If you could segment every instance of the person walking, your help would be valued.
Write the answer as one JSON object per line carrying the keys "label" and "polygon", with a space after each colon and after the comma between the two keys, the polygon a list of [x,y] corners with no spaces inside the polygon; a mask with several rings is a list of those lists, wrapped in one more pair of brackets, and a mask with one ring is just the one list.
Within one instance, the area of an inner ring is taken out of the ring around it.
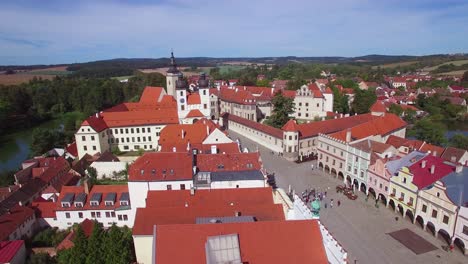
{"label": "person walking", "polygon": [[333,208],[333,199],[331,199],[330,204],[330,208]]}
{"label": "person walking", "polygon": [[339,207],[341,203],[341,201],[339,199],[337,203],[338,207]]}

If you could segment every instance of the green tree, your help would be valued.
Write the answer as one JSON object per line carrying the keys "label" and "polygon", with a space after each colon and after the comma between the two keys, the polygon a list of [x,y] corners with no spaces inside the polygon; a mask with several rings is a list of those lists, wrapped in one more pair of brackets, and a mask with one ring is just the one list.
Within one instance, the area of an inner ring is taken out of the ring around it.
{"label": "green tree", "polygon": [[93,167],[89,166],[87,169],[87,173],[89,177],[89,179],[91,184],[95,184],[97,181],[97,170]]}
{"label": "green tree", "polygon": [[398,116],[401,116],[404,111],[403,110],[401,106],[397,104],[391,104],[389,108],[389,112],[394,114]]}
{"label": "green tree", "polygon": [[272,98],[272,103],[274,107],[273,113],[267,121],[266,121],[268,125],[278,128],[280,128],[285,125],[290,118],[289,115],[293,113],[294,113],[294,109],[293,100],[290,98],[284,97],[281,91],[277,93],[276,93],[273,99]]}
{"label": "green tree", "polygon": [[352,109],[354,113],[361,114],[368,113],[370,109],[371,106],[376,102],[377,98],[376,94],[374,89],[364,90],[357,89],[356,91],[355,89],[355,96],[352,105]]}
{"label": "green tree", "polygon": [[303,79],[297,79],[295,78],[288,81],[286,86],[286,90],[296,90],[300,89],[301,86],[307,84],[307,82]]}
{"label": "green tree", "polygon": [[461,83],[460,84],[465,87],[468,87],[468,71],[465,71],[461,80]]}
{"label": "green tree", "polygon": [[41,155],[51,149],[55,147],[63,147],[65,144],[64,135],[61,131],[41,128],[37,128],[33,130],[32,137],[32,141],[30,147],[33,155]]}
{"label": "green tree", "polygon": [[74,241],[74,245],[72,249],[71,248],[70,261],[69,263],[86,263],[87,255],[87,248],[88,250],[87,243],[87,239],[80,225],[78,225],[75,231],[76,233]]}
{"label": "green tree", "polygon": [[435,122],[429,118],[424,118],[416,123],[414,127],[414,134],[417,139],[422,140],[435,145],[443,145],[446,141],[445,135],[446,129],[441,123]]}
{"label": "green tree", "polygon": [[29,264],[53,264],[57,263],[56,259],[52,257],[47,253],[36,253],[31,255],[29,260],[28,263]]}
{"label": "green tree", "polygon": [[93,231],[92,231],[91,235],[88,240],[87,245],[87,253],[86,264],[104,263],[104,252],[102,246],[101,246],[104,241],[104,233],[103,229],[102,224],[96,221],[94,221]]}
{"label": "green tree", "polygon": [[466,136],[462,134],[454,134],[449,140],[449,145],[456,148],[464,149],[464,150],[468,149],[468,136]]}
{"label": "green tree", "polygon": [[270,81],[268,79],[264,79],[262,80],[257,80],[256,82],[256,86],[265,87],[269,87],[270,85]]}

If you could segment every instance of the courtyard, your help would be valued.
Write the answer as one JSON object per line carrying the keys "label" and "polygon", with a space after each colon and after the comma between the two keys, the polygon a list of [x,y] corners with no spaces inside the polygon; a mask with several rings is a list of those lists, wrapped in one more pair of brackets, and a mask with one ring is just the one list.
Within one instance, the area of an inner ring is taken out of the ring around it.
{"label": "courtyard", "polygon": [[[269,172],[274,172],[277,185],[288,192],[289,186],[300,196],[303,190],[313,188],[320,192],[327,191],[327,195],[322,204],[320,220],[348,252],[348,263],[355,263],[438,263],[467,263],[468,256],[464,256],[458,248],[451,252],[446,252],[441,247],[448,245],[441,236],[436,237],[428,231],[424,231],[419,224],[414,224],[407,218],[403,218],[390,207],[386,208],[381,202],[377,208],[372,195],[366,200],[366,195],[362,192],[357,191],[358,198],[354,201],[335,191],[335,186],[344,184],[342,180],[335,178],[319,169],[315,160],[298,164],[286,160],[276,154],[272,154],[270,150],[236,133],[230,131],[229,133],[232,139],[240,139],[243,148],[247,147],[251,151],[260,150],[264,168]],[[437,249],[418,255],[388,234],[403,229],[408,229],[420,236],[436,247]],[[329,205],[331,198],[335,201],[332,209]],[[329,207],[324,208],[325,201]],[[342,205],[337,206],[339,200]],[[394,219],[398,216],[398,220]]]}

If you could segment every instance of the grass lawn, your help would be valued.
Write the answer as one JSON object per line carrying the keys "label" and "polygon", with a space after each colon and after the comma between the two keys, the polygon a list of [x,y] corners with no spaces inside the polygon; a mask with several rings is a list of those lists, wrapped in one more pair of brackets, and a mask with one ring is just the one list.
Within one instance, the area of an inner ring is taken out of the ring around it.
{"label": "grass lawn", "polygon": [[225,65],[217,67],[220,69],[220,73],[223,74],[224,74],[230,71],[237,71],[242,69],[246,67],[247,66],[237,65]]}

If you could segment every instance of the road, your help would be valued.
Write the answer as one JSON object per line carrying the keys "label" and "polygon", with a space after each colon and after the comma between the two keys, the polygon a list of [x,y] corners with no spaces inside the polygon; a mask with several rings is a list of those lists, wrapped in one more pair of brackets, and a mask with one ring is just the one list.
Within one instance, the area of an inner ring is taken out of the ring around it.
{"label": "road", "polygon": [[[240,138],[242,147],[246,147],[251,151],[259,149],[265,169],[269,172],[275,172],[276,184],[287,192],[290,184],[298,195],[306,188],[314,188],[320,191],[327,191],[327,196],[324,202],[330,203],[330,199],[334,199],[334,207],[325,209],[322,205],[321,216],[321,221],[348,252],[348,260],[350,264],[357,263],[381,264],[386,263],[409,263],[414,264],[419,263],[423,264],[432,263],[468,263],[468,256],[464,256],[458,249],[451,253],[443,251],[440,246],[447,244],[441,238],[437,238],[417,225],[411,223],[409,219],[394,220],[397,214],[382,204],[376,209],[375,202],[371,197],[365,202],[365,193],[358,192],[358,200],[352,201],[341,194],[336,194],[335,187],[343,182],[318,169],[311,170],[312,163],[316,169],[315,161],[298,164],[286,160],[273,154],[266,148],[230,130],[229,134],[233,140]],[[404,228],[408,228],[440,249],[417,255],[387,234]],[[337,207],[337,200],[341,200],[341,206]]]}

